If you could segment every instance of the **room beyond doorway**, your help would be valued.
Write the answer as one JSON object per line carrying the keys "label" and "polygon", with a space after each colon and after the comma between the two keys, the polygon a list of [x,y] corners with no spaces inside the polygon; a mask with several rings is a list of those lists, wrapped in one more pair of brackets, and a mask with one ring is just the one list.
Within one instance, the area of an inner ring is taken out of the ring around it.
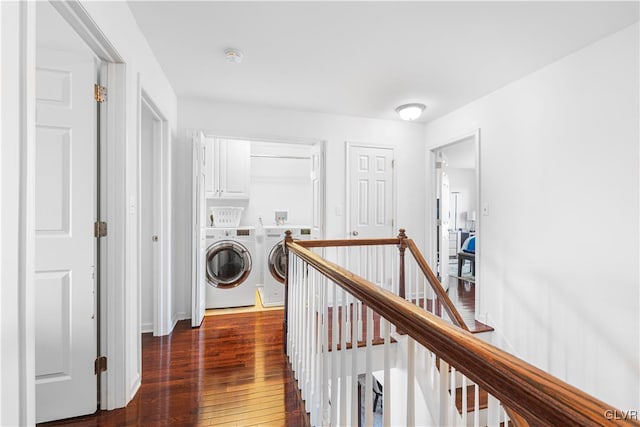
{"label": "room beyond doorway", "polygon": [[437,273],[444,287],[448,289],[450,280],[453,285],[461,280],[471,283],[478,283],[477,257],[476,250],[479,231],[480,200],[479,169],[479,132],[473,132],[432,150],[433,166],[435,187],[433,195],[435,210],[433,227],[436,238],[436,253],[435,262]]}

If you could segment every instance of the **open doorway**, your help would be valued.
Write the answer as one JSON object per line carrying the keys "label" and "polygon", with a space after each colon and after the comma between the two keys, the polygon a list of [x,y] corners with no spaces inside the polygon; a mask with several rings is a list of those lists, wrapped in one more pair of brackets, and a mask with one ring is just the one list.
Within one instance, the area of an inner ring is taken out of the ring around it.
{"label": "open doorway", "polygon": [[475,289],[478,282],[478,264],[479,220],[480,203],[479,168],[479,132],[474,132],[432,150],[434,162],[433,166],[435,187],[433,196],[435,200],[436,212],[434,225],[436,240],[436,257],[437,273],[445,289],[451,289],[453,284],[467,292],[473,292],[470,297],[477,306]]}
{"label": "open doorway", "polygon": [[166,165],[167,153],[167,122],[144,91],[140,91],[140,107],[139,162],[139,176],[138,185],[139,205],[138,222],[139,238],[138,253],[141,315],[140,320],[141,333],[152,332],[155,336],[167,334],[171,328],[170,286],[168,265],[170,237],[167,203],[169,197],[167,187],[170,177],[167,178],[168,169]]}

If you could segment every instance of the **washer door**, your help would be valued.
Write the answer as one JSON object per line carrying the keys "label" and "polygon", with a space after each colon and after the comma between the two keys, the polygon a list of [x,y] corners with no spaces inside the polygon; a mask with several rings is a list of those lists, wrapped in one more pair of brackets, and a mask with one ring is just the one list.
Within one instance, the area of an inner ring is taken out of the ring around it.
{"label": "washer door", "polygon": [[214,243],[207,249],[206,260],[206,275],[208,283],[213,286],[220,288],[233,288],[238,286],[246,280],[251,271],[251,258],[249,253],[245,246],[238,242],[225,240]]}
{"label": "washer door", "polygon": [[287,267],[284,249],[284,240],[283,240],[274,245],[269,254],[268,261],[269,270],[274,279],[284,284],[285,280],[285,276]]}

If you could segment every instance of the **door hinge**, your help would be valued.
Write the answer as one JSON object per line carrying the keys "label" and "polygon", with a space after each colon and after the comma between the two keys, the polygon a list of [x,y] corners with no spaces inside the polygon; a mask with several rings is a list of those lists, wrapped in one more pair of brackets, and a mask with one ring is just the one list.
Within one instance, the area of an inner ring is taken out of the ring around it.
{"label": "door hinge", "polygon": [[96,102],[101,103],[105,101],[107,95],[107,91],[106,87],[98,85],[99,84],[94,84],[94,98]]}
{"label": "door hinge", "polygon": [[107,236],[107,223],[102,221],[96,221],[94,224],[94,237],[98,238]]}
{"label": "door hinge", "polygon": [[96,375],[107,370],[107,357],[103,356],[101,356],[95,359],[94,368],[94,372]]}

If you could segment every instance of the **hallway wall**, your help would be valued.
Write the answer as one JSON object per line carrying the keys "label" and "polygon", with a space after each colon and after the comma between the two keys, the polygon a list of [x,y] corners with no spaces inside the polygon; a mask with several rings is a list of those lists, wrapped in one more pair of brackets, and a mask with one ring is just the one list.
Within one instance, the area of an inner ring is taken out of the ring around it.
{"label": "hallway wall", "polygon": [[502,345],[519,356],[599,398],[624,410],[635,409],[640,401],[640,345],[638,333],[640,307],[639,240],[639,89],[639,27],[637,23],[426,125],[426,144],[430,149],[472,129],[481,128],[481,202],[489,205],[489,216],[479,216],[480,234],[478,238],[480,313],[503,337]]}

